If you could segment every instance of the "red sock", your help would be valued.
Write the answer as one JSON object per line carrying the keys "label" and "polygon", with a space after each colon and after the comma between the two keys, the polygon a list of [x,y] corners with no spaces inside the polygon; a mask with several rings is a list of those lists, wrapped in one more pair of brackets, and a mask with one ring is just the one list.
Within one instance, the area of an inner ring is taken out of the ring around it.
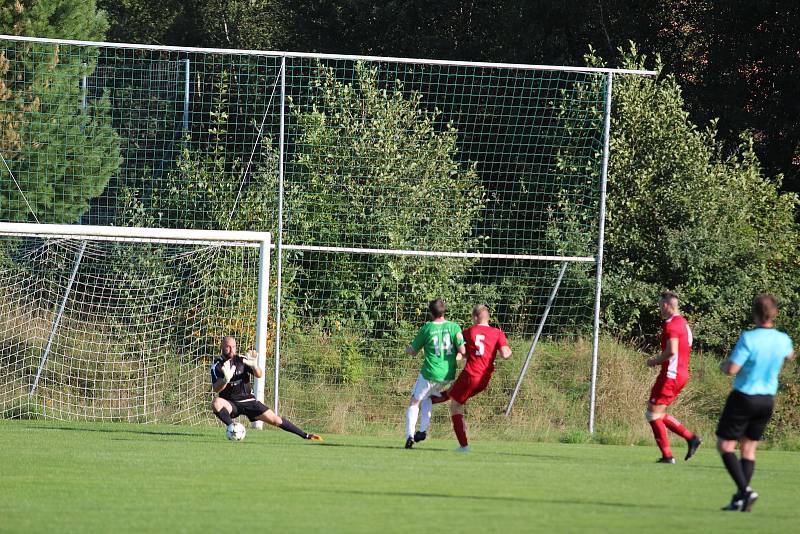
{"label": "red sock", "polygon": [[453,428],[456,435],[459,443],[461,447],[466,447],[468,443],[466,432],[466,426],[463,414],[455,414],[451,416]]}
{"label": "red sock", "polygon": [[662,453],[662,457],[671,458],[672,454],[669,443],[666,426],[663,420],[660,418],[649,422],[653,432],[656,442]]}
{"label": "red sock", "polygon": [[689,440],[694,437],[694,434],[690,431],[677,420],[672,416],[670,414],[666,414],[662,419],[666,428],[677,434],[683,438]]}

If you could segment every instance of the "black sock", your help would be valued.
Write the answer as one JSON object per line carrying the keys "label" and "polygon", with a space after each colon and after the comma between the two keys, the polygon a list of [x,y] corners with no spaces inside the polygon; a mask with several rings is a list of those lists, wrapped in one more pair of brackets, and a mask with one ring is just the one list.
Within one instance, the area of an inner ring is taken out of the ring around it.
{"label": "black sock", "polygon": [[308,439],[308,434],[297,427],[286,418],[282,418],[282,423],[278,426],[285,431],[293,433],[299,436],[304,439]]}
{"label": "black sock", "polygon": [[228,410],[225,408],[223,408],[219,411],[214,411],[214,415],[222,422],[227,426],[232,425],[233,421]]}
{"label": "black sock", "polygon": [[746,478],[741,465],[735,453],[731,452],[726,452],[721,454],[722,459],[725,466],[731,477],[735,482],[740,493],[744,494],[748,486]]}
{"label": "black sock", "polygon": [[749,460],[742,458],[740,461],[741,467],[746,481],[749,486],[749,484],[753,475],[755,467],[755,460]]}

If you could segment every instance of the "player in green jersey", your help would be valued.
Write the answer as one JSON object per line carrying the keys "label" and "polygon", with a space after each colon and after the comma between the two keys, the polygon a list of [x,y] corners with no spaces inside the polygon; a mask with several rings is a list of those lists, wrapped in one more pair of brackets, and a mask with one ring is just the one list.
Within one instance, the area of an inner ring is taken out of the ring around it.
{"label": "player in green jersey", "polygon": [[[465,352],[464,340],[459,325],[445,319],[445,305],[442,299],[435,299],[429,303],[428,309],[432,320],[422,326],[414,339],[406,349],[406,354],[415,355],[424,348],[424,358],[422,368],[413,388],[406,414],[406,448],[412,448],[414,443],[424,440],[427,436],[427,429],[430,421],[432,405],[430,395],[437,395],[454,380],[456,373],[456,361],[461,359]],[[416,423],[421,411],[420,430],[415,433]]]}

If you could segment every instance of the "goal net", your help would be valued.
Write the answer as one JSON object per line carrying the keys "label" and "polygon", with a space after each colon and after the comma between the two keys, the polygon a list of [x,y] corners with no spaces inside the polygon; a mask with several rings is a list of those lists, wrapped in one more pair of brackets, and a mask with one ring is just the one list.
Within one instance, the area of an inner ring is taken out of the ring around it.
{"label": "goal net", "polygon": [[[515,395],[513,417],[566,420],[568,411],[586,411],[592,377],[590,358],[601,237],[604,131],[612,72],[608,70],[272,52],[230,51],[67,41],[0,36],[0,95],[9,111],[0,116],[0,220],[142,227],[271,232],[273,236],[273,310],[266,366],[278,382],[267,397],[278,412],[321,431],[400,431],[405,404],[421,362],[402,351],[426,319],[426,302],[440,296],[448,303],[448,317],[467,327],[473,304],[489,304],[493,321],[509,335],[515,357],[499,366],[490,390],[471,403],[472,426],[496,425]],[[88,242],[72,290],[67,281],[81,241],[15,239],[3,249],[13,300],[6,298],[4,357],[26,372],[4,376],[0,383],[7,398],[24,399],[63,293],[71,295],[53,339],[47,366],[62,365],[66,401],[46,413],[70,415],[77,406],[111,406],[115,383],[135,384],[139,412],[164,405],[163,394],[188,404],[217,334],[254,313],[227,286],[253,291],[250,253],[237,248]],[[579,361],[577,377],[569,386],[540,372],[557,359]],[[237,271],[209,293],[193,293],[199,270],[179,268],[203,264],[215,285],[227,268]],[[47,401],[52,378],[46,366],[34,395]],[[126,354],[104,372],[93,354]],[[148,360],[177,362],[144,379]],[[174,371],[188,381],[177,389],[162,386]],[[152,250],[153,272],[139,259],[138,249]],[[125,313],[141,314],[141,326],[127,328]],[[172,420],[189,421],[191,409],[176,409]],[[246,344],[252,340],[252,327],[237,323]],[[534,362],[520,381],[527,355]],[[114,299],[85,296],[91,289]],[[100,343],[118,337],[112,348]]]}
{"label": "goal net", "polygon": [[[54,419],[185,423],[209,420],[209,364],[219,353],[220,338],[235,334],[244,348],[258,345],[257,325],[266,326],[266,307],[259,318],[259,280],[262,252],[269,251],[269,234],[241,232],[201,232],[0,223],[0,276],[4,282],[0,294],[0,415],[12,418],[46,417]],[[265,332],[260,342],[264,353]],[[260,298],[266,306],[266,292]]]}

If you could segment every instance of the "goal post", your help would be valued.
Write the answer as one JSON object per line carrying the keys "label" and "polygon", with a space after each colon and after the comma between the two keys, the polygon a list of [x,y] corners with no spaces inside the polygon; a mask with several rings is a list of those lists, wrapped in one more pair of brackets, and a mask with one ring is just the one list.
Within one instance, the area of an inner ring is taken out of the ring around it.
{"label": "goal post", "polygon": [[[255,343],[260,368],[265,369],[268,346],[271,233],[264,232],[15,223],[0,223],[0,271],[5,282],[0,309],[0,335],[6,348],[1,356],[4,372],[0,409],[25,418],[24,405],[36,415],[73,419],[183,422],[207,418],[209,397],[208,364],[219,352],[219,337],[235,331],[245,336],[239,343]],[[266,373],[254,381],[254,394],[263,403]],[[187,399],[175,398],[185,392]]]}
{"label": "goal post", "polygon": [[[0,82],[9,89],[7,127],[0,134],[0,220],[112,224],[116,229],[145,227],[178,233],[154,243],[120,235],[106,237],[131,248],[103,250],[109,241],[49,238],[47,247],[28,237],[22,249],[0,249],[0,267],[13,274],[9,300],[37,312],[0,315],[0,326],[10,333],[0,346],[0,357],[29,373],[29,391],[49,376],[51,354],[78,355],[71,363],[80,372],[64,384],[73,404],[102,405],[85,394],[87,384],[102,382],[108,393],[154,360],[135,344],[111,371],[90,366],[80,343],[94,343],[88,323],[106,336],[125,322],[84,294],[90,290],[114,296],[121,307],[129,296],[149,304],[134,310],[161,331],[139,327],[132,330],[186,345],[191,363],[210,350],[200,341],[229,327],[272,358],[263,365],[273,379],[271,406],[280,414],[321,432],[397,432],[402,426],[402,407],[421,364],[403,351],[426,318],[425,303],[439,296],[447,301],[449,318],[466,327],[473,304],[489,304],[493,323],[505,330],[516,357],[500,363],[490,388],[470,405],[475,428],[561,425],[588,407],[588,427],[594,431],[598,361],[606,175],[608,171],[612,78],[655,75],[653,71],[248,50],[213,49],[79,41],[0,35]],[[168,228],[270,232],[275,241],[246,241],[244,246],[224,246],[204,234],[196,244],[183,241],[183,253],[168,242],[191,234]],[[153,382],[168,383],[171,372],[195,372],[190,363],[143,377],[139,403],[172,402],[153,393]],[[18,378],[0,375],[0,400],[18,386]],[[569,392],[559,372],[566,368],[577,381]],[[181,405],[173,421],[196,422]],[[272,274],[256,257],[268,258],[274,245]],[[162,324],[154,313],[159,306],[173,316]],[[98,275],[103,264],[114,277]],[[26,291],[40,300],[27,304]],[[118,264],[102,262],[109,253]],[[148,268],[158,274],[144,280]]]}

